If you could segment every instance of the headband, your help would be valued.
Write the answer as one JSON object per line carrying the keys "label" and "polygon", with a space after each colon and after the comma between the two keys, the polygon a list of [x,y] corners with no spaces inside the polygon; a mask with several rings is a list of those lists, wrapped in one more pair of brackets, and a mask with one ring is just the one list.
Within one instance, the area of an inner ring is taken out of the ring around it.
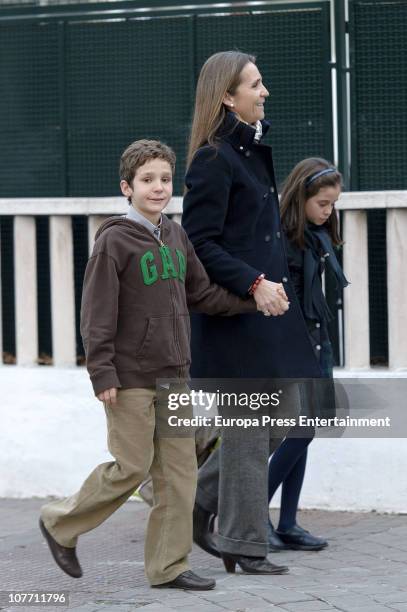
{"label": "headband", "polygon": [[337,168],[331,167],[322,170],[309,177],[306,181],[305,186],[307,187],[313,182],[317,179],[324,175],[337,172]]}

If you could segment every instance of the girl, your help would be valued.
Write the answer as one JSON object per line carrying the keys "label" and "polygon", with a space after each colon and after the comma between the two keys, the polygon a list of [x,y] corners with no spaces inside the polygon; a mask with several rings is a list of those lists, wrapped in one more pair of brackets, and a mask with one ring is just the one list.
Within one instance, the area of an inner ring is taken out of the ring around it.
{"label": "girl", "polygon": [[[334,274],[340,290],[348,285],[337,260],[334,247],[342,244],[338,231],[338,223],[334,205],[341,192],[341,175],[335,167],[324,159],[308,158],[298,163],[287,178],[281,196],[281,219],[287,242],[287,255],[291,279],[304,316],[310,338],[324,377],[332,379],[333,356],[328,334],[328,324],[332,316],[325,299],[322,287],[322,274],[326,264]],[[313,437],[313,431],[307,431],[305,436],[295,437],[296,432],[291,432],[294,437],[287,437],[272,456],[269,465],[269,502],[282,482],[282,493],[279,525],[276,532],[269,521],[269,550],[274,551],[290,548],[300,550],[319,550],[327,546],[326,541],[311,534],[296,524],[296,514],[306,466],[307,448]],[[314,402],[311,410],[319,411]]]}

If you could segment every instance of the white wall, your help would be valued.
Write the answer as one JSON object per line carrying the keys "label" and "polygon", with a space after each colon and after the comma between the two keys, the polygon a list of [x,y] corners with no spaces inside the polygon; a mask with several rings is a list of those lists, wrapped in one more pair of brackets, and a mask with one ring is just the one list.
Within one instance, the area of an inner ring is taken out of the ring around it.
{"label": "white wall", "polygon": [[403,476],[407,462],[407,446],[405,438],[392,438],[348,439],[335,438],[329,440],[317,439],[311,444],[309,452],[309,461],[300,503],[301,507],[350,511],[407,512],[407,481]]}
{"label": "white wall", "polygon": [[[107,449],[103,406],[94,398],[86,370],[82,368],[65,369],[52,367],[31,367],[1,366],[0,371],[1,405],[0,456],[0,497],[62,496],[74,492],[91,470],[100,462],[111,460]],[[407,480],[401,476],[407,464],[407,445],[405,439],[317,439],[310,446],[308,468],[301,501],[301,507],[362,511],[407,512]]]}
{"label": "white wall", "polygon": [[28,367],[2,366],[0,372],[2,394],[1,409],[0,454],[0,497],[25,497],[69,494],[75,490],[87,474],[97,463],[111,459],[107,449],[103,406],[94,397],[85,368]]}

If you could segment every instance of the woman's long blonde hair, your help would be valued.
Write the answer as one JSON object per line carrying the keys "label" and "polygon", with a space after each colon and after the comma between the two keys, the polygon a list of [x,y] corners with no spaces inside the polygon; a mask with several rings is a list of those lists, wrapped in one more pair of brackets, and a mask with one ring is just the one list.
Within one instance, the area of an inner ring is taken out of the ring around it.
{"label": "woman's long blonde hair", "polygon": [[255,63],[257,59],[253,56],[239,51],[226,51],[216,53],[208,58],[202,68],[197,82],[195,105],[188,150],[187,161],[188,168],[198,148],[206,142],[216,147],[216,133],[220,127],[225,117],[226,111],[223,101],[226,93],[233,95],[240,83],[240,75],[246,64],[250,62]]}

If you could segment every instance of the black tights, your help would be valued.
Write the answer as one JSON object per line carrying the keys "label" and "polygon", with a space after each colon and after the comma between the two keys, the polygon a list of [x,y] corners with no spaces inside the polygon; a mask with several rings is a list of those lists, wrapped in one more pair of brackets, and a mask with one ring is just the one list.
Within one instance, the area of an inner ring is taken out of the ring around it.
{"label": "black tights", "polygon": [[302,437],[286,437],[273,454],[269,462],[268,483],[268,487],[269,503],[281,483],[282,483],[282,488],[280,515],[278,530],[285,531],[295,525],[297,508],[304,478],[307,458],[307,449],[314,436],[314,430],[307,429],[303,438],[304,428],[299,429],[295,428],[293,432],[302,431]]}

